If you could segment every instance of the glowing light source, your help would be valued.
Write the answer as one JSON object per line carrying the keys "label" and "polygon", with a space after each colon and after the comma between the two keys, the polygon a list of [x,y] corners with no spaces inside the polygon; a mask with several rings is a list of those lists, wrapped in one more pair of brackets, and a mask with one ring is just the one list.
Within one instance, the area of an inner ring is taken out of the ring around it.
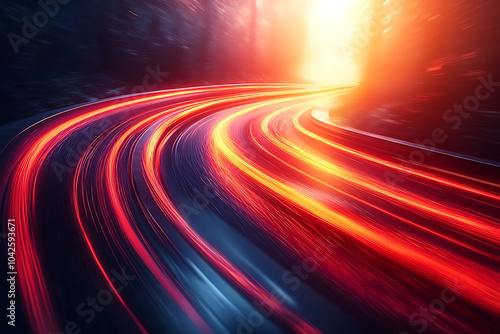
{"label": "glowing light source", "polygon": [[359,80],[359,70],[357,65],[343,50],[342,46],[351,45],[356,27],[358,10],[360,7],[361,0],[318,0],[309,14],[308,21],[308,34],[306,48],[305,60],[300,73],[301,77],[312,82],[338,84],[343,84],[353,82]]}

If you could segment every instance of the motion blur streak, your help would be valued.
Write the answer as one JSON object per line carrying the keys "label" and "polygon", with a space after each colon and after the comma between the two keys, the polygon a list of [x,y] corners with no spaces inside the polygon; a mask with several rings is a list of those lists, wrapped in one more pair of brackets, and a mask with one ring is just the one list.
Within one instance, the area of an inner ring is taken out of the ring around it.
{"label": "motion blur streak", "polygon": [[[129,322],[112,326],[125,331],[239,332],[260,326],[263,331],[308,333],[364,331],[374,324],[399,329],[416,322],[415,312],[427,308],[437,298],[446,301],[446,309],[432,320],[432,330],[446,332],[493,333],[500,313],[499,226],[500,188],[496,182],[436,163],[409,169],[388,153],[395,143],[386,142],[384,148],[368,143],[362,134],[350,133],[312,117],[315,106],[353,90],[351,86],[256,85],[215,86],[149,93],[82,106],[44,120],[21,133],[1,154],[7,166],[2,172],[2,211],[18,221],[18,257],[20,290],[31,326],[37,332],[58,332],[68,321],[64,294],[55,292],[63,279],[52,273],[58,261],[65,261],[65,253],[79,256],[72,279],[78,281],[83,274],[93,279],[80,283],[89,294],[109,285],[119,302],[109,306],[111,312],[127,312]],[[42,205],[52,195],[46,184],[53,184],[62,176],[61,191],[69,196],[60,212],[47,212]],[[127,291],[116,286],[111,271],[122,267],[138,278]],[[61,229],[75,236],[72,242],[59,242],[49,257],[44,246]],[[294,271],[296,280],[287,279],[287,267],[299,262],[308,263],[307,274]],[[384,176],[387,172],[405,176],[405,181],[396,186]],[[322,304],[335,321],[310,311]],[[93,139],[84,138],[90,129],[96,129],[104,120],[106,125]],[[249,320],[248,313],[270,311],[259,321]],[[296,289],[300,281],[315,288],[303,293]],[[74,164],[59,166],[67,157],[72,148]],[[209,199],[200,204],[200,188]],[[286,285],[288,281],[294,281],[295,288]],[[474,162],[479,172],[483,164]]]}

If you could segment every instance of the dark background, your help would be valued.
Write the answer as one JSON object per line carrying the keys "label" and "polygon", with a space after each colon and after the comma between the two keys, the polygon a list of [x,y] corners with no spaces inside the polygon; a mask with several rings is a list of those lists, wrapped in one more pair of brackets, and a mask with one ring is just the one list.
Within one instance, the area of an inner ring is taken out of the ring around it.
{"label": "dark background", "polygon": [[[119,0],[70,0],[66,5],[59,4],[59,12],[47,22],[28,43],[20,43],[16,52],[9,39],[9,33],[14,33],[22,37],[23,17],[33,23],[33,15],[42,9],[35,0],[9,0],[0,2],[0,30],[1,34],[0,73],[0,89],[2,93],[0,119],[0,125],[43,111],[72,105],[100,98],[142,91],[136,86],[143,86],[143,78],[149,74],[147,67],[169,73],[154,89],[161,89],[191,85],[270,81],[294,81],[287,71],[299,61],[301,50],[289,47],[289,40],[295,45],[303,39],[304,27],[300,27],[300,18],[298,8],[293,15],[282,11],[288,7],[281,5],[279,10],[272,9],[277,4],[266,0],[258,8],[255,0],[229,0],[171,1],[151,0],[141,1]],[[296,16],[295,25],[291,26],[284,21]],[[270,21],[277,28],[271,31],[268,25]]]}

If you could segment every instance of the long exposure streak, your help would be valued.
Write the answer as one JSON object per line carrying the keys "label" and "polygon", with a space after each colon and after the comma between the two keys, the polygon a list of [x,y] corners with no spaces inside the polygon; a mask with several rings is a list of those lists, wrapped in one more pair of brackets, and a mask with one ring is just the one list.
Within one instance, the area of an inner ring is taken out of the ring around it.
{"label": "long exposure streak", "polygon": [[[8,168],[2,170],[2,201],[7,214],[18,219],[18,245],[19,282],[30,325],[40,333],[59,332],[64,326],[57,299],[51,292],[57,284],[39,237],[60,227],[44,224],[36,217],[45,212],[41,202],[48,194],[45,182],[58,183],[68,196],[64,227],[77,249],[79,260],[117,295],[118,305],[138,332],[151,332],[162,326],[141,310],[146,304],[159,313],[165,312],[167,300],[177,306],[167,312],[190,322],[198,332],[237,331],[246,315],[261,306],[270,313],[258,326],[279,326],[296,333],[321,333],[328,327],[295,301],[283,282],[278,284],[251,263],[251,257],[261,254],[248,249],[263,248],[278,265],[271,270],[276,277],[286,277],[279,268],[321,257],[306,278],[315,281],[318,297],[350,310],[347,317],[365,316],[391,320],[404,326],[417,310],[427,308],[436,295],[454,301],[446,304],[447,310],[433,320],[435,328],[445,333],[481,333],[494,329],[500,316],[499,268],[500,230],[500,187],[497,183],[444,166],[425,164],[412,169],[360,142],[345,140],[346,131],[313,118],[316,106],[351,91],[353,87],[257,84],[214,86],[167,91],[129,96],[127,100],[113,99],[79,107],[41,121],[23,132],[5,149]],[[117,268],[125,268],[140,279],[124,292],[114,286],[116,279],[110,273]],[[407,180],[396,187],[383,177],[385,171],[403,174]],[[210,200],[200,205],[198,189],[210,194]],[[57,164],[67,158],[72,151],[73,164],[62,168]],[[244,243],[235,240],[250,230],[254,234]],[[89,130],[98,127],[103,130],[89,139]],[[218,318],[215,308],[219,308],[231,316]],[[248,250],[248,262],[236,260]],[[202,299],[209,294],[213,296],[214,303]]]}

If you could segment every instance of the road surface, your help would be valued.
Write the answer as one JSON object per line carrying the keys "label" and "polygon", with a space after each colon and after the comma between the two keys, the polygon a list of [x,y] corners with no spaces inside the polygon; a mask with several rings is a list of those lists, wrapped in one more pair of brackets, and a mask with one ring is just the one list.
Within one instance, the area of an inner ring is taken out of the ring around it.
{"label": "road surface", "polygon": [[[80,330],[91,333],[127,332],[306,333],[406,333],[437,332],[496,333],[500,311],[500,187],[498,183],[498,166],[337,127],[318,116],[318,107],[353,88],[260,84],[202,87],[141,94],[89,104],[50,117],[21,132],[1,153],[2,221],[6,232],[7,219],[16,219],[17,304],[34,331],[48,333]],[[422,149],[420,163],[404,161]]]}

